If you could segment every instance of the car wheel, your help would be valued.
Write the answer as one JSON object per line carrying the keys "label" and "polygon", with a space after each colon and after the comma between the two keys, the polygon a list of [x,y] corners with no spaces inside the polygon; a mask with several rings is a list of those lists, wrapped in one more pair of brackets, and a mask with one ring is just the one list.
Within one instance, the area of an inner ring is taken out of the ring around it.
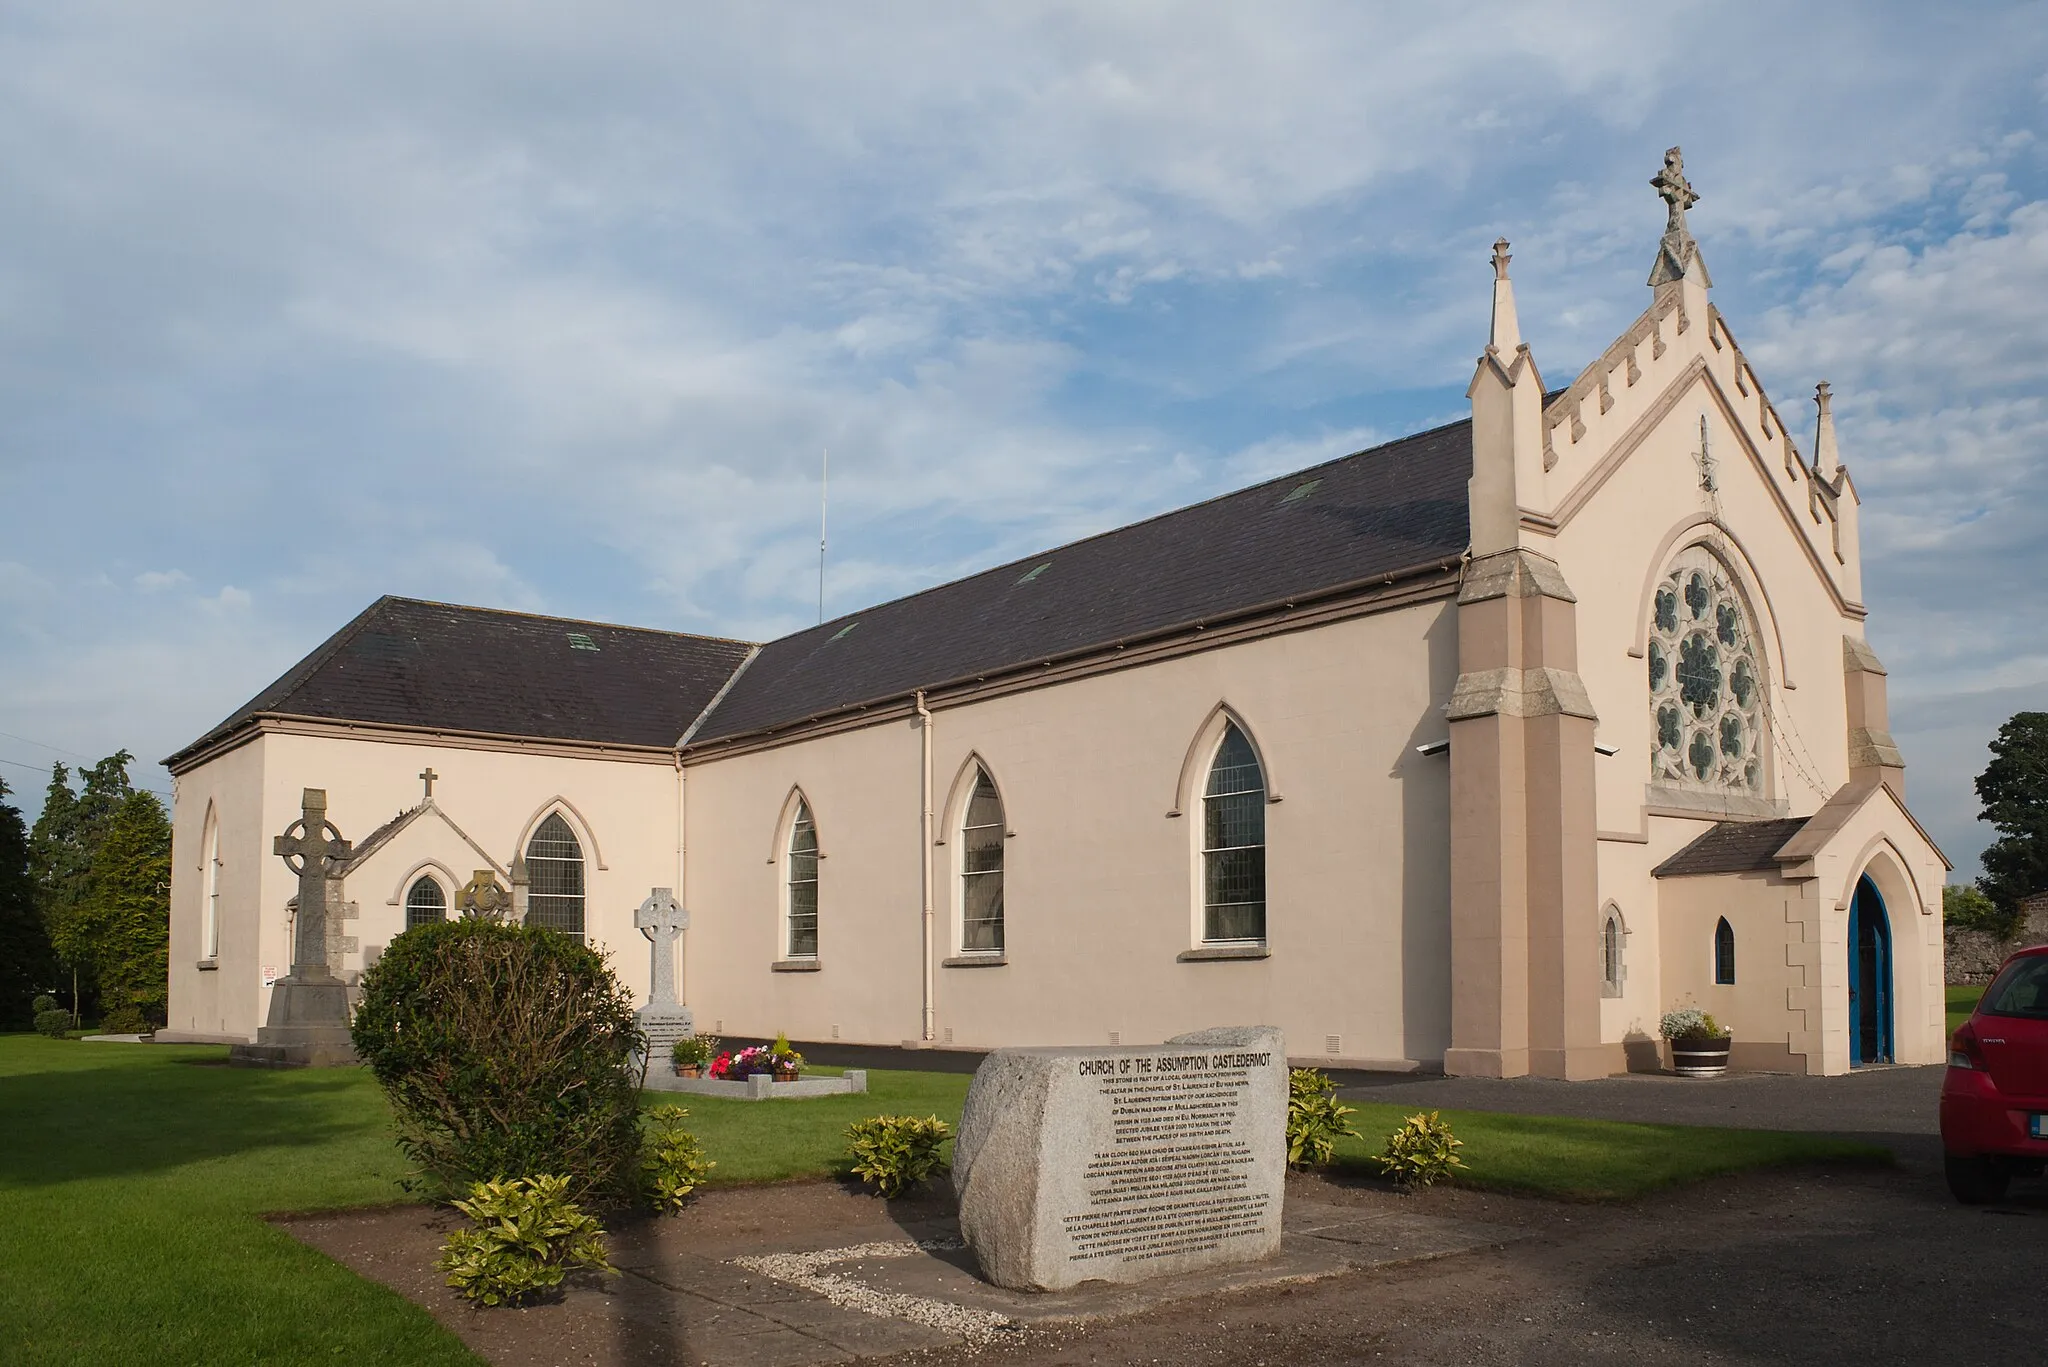
{"label": "car wheel", "polygon": [[1944,1155],[1944,1174],[1950,1191],[1960,1203],[1974,1205],[1997,1201],[2005,1195],[2010,1181],[2010,1173],[2000,1161],[1994,1158]]}

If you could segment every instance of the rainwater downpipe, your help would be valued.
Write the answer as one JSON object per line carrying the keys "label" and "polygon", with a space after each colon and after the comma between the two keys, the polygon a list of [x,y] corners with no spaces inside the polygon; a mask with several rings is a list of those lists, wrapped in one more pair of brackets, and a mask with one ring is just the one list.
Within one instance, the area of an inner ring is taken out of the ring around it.
{"label": "rainwater downpipe", "polygon": [[932,775],[933,756],[932,715],[926,705],[924,690],[917,690],[914,697],[921,738],[921,806],[919,858],[921,878],[922,930],[922,1042],[930,1046],[935,1040],[934,889],[931,854],[933,834]]}

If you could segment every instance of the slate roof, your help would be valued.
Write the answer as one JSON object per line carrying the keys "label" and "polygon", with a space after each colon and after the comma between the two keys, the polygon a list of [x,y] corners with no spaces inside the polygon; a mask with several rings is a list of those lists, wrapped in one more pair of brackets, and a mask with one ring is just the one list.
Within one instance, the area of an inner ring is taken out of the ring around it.
{"label": "slate roof", "polygon": [[1802,817],[1747,821],[1721,821],[1653,869],[1653,878],[1751,872],[1776,872],[1781,868],[1774,855],[1804,827],[1810,818]]}
{"label": "slate roof", "polygon": [[214,729],[165,761],[172,766],[266,714],[592,743],[655,747],[672,746],[717,694],[752,648],[745,642],[384,596]]}
{"label": "slate roof", "polygon": [[839,618],[765,645],[691,740],[693,746],[787,726],[819,715],[907,696],[915,690],[963,682],[1432,566],[1458,558],[1469,544],[1467,485],[1471,470],[1471,423],[1467,420],[1408,437]]}

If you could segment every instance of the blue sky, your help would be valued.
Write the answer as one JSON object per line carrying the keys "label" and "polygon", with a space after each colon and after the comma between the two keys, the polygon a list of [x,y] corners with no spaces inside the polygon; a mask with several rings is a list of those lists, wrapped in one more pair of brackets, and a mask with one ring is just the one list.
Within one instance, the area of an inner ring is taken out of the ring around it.
{"label": "blue sky", "polygon": [[1888,664],[1913,804],[1966,874],[1985,841],[1969,786],[2000,719],[2047,703],[2048,421],[2048,13],[2041,5],[752,5],[351,4],[122,6],[80,2],[0,15],[0,772],[34,811],[48,761],[127,747],[151,761],[201,733],[382,591],[762,639],[814,616],[818,450],[832,448],[834,542],[827,611],[845,610],[1458,415],[1488,309],[1487,243],[1511,237],[1523,327],[1549,380],[1563,384],[1639,311],[1663,208],[1646,185],[1668,144],[1683,143],[1717,300],[1797,434],[1816,379],[1834,383],[1844,453],[1863,493],[1870,639]]}

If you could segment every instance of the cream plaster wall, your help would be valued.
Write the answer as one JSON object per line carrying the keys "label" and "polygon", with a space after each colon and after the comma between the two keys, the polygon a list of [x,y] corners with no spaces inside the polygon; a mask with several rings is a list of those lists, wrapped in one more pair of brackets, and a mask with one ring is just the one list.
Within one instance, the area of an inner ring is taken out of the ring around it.
{"label": "cream plaster wall", "polygon": [[[1006,803],[1006,964],[936,969],[937,1041],[961,1047],[1157,1040],[1200,1025],[1247,1020],[1281,1025],[1295,1055],[1323,1054],[1332,1035],[1341,1059],[1435,1062],[1448,1039],[1448,775],[1446,761],[1413,750],[1446,734],[1440,709],[1456,676],[1453,606],[1441,601],[935,711],[934,803],[944,844],[929,848],[936,884],[937,959],[957,954],[957,824],[971,757],[985,762]],[[689,765],[688,995],[702,1025],[745,1034],[894,1044],[920,1036],[919,730],[898,718],[841,734]],[[1268,914],[1269,959],[1179,963],[1176,958],[1199,941],[1196,843],[1200,791],[1221,705],[1241,718],[1268,767]],[[811,803],[821,842],[819,972],[779,972],[783,868],[779,857],[791,791],[800,787]]]}
{"label": "cream plaster wall", "polygon": [[[679,779],[671,759],[658,762],[410,743],[367,731],[348,737],[271,732],[179,775],[174,826],[170,1025],[174,1029],[252,1038],[267,1014],[269,991],[261,985],[265,964],[282,974],[290,968],[287,903],[297,892],[296,878],[271,850],[271,839],[298,818],[302,788],[321,787],[328,791],[330,821],[355,842],[421,799],[420,771],[430,765],[438,774],[434,801],[505,870],[544,814],[560,800],[585,852],[587,933],[592,945],[613,953],[623,980],[638,993],[648,984],[648,943],[632,926],[633,911],[652,887],[677,884]],[[467,843],[428,813],[351,875],[343,890],[360,914],[342,927],[361,947],[333,967],[355,971],[403,926],[403,908],[389,904],[399,878],[421,860],[436,859],[462,882],[482,863]],[[197,853],[208,800],[223,812],[223,922],[219,970],[202,973],[196,966],[202,876]]]}

